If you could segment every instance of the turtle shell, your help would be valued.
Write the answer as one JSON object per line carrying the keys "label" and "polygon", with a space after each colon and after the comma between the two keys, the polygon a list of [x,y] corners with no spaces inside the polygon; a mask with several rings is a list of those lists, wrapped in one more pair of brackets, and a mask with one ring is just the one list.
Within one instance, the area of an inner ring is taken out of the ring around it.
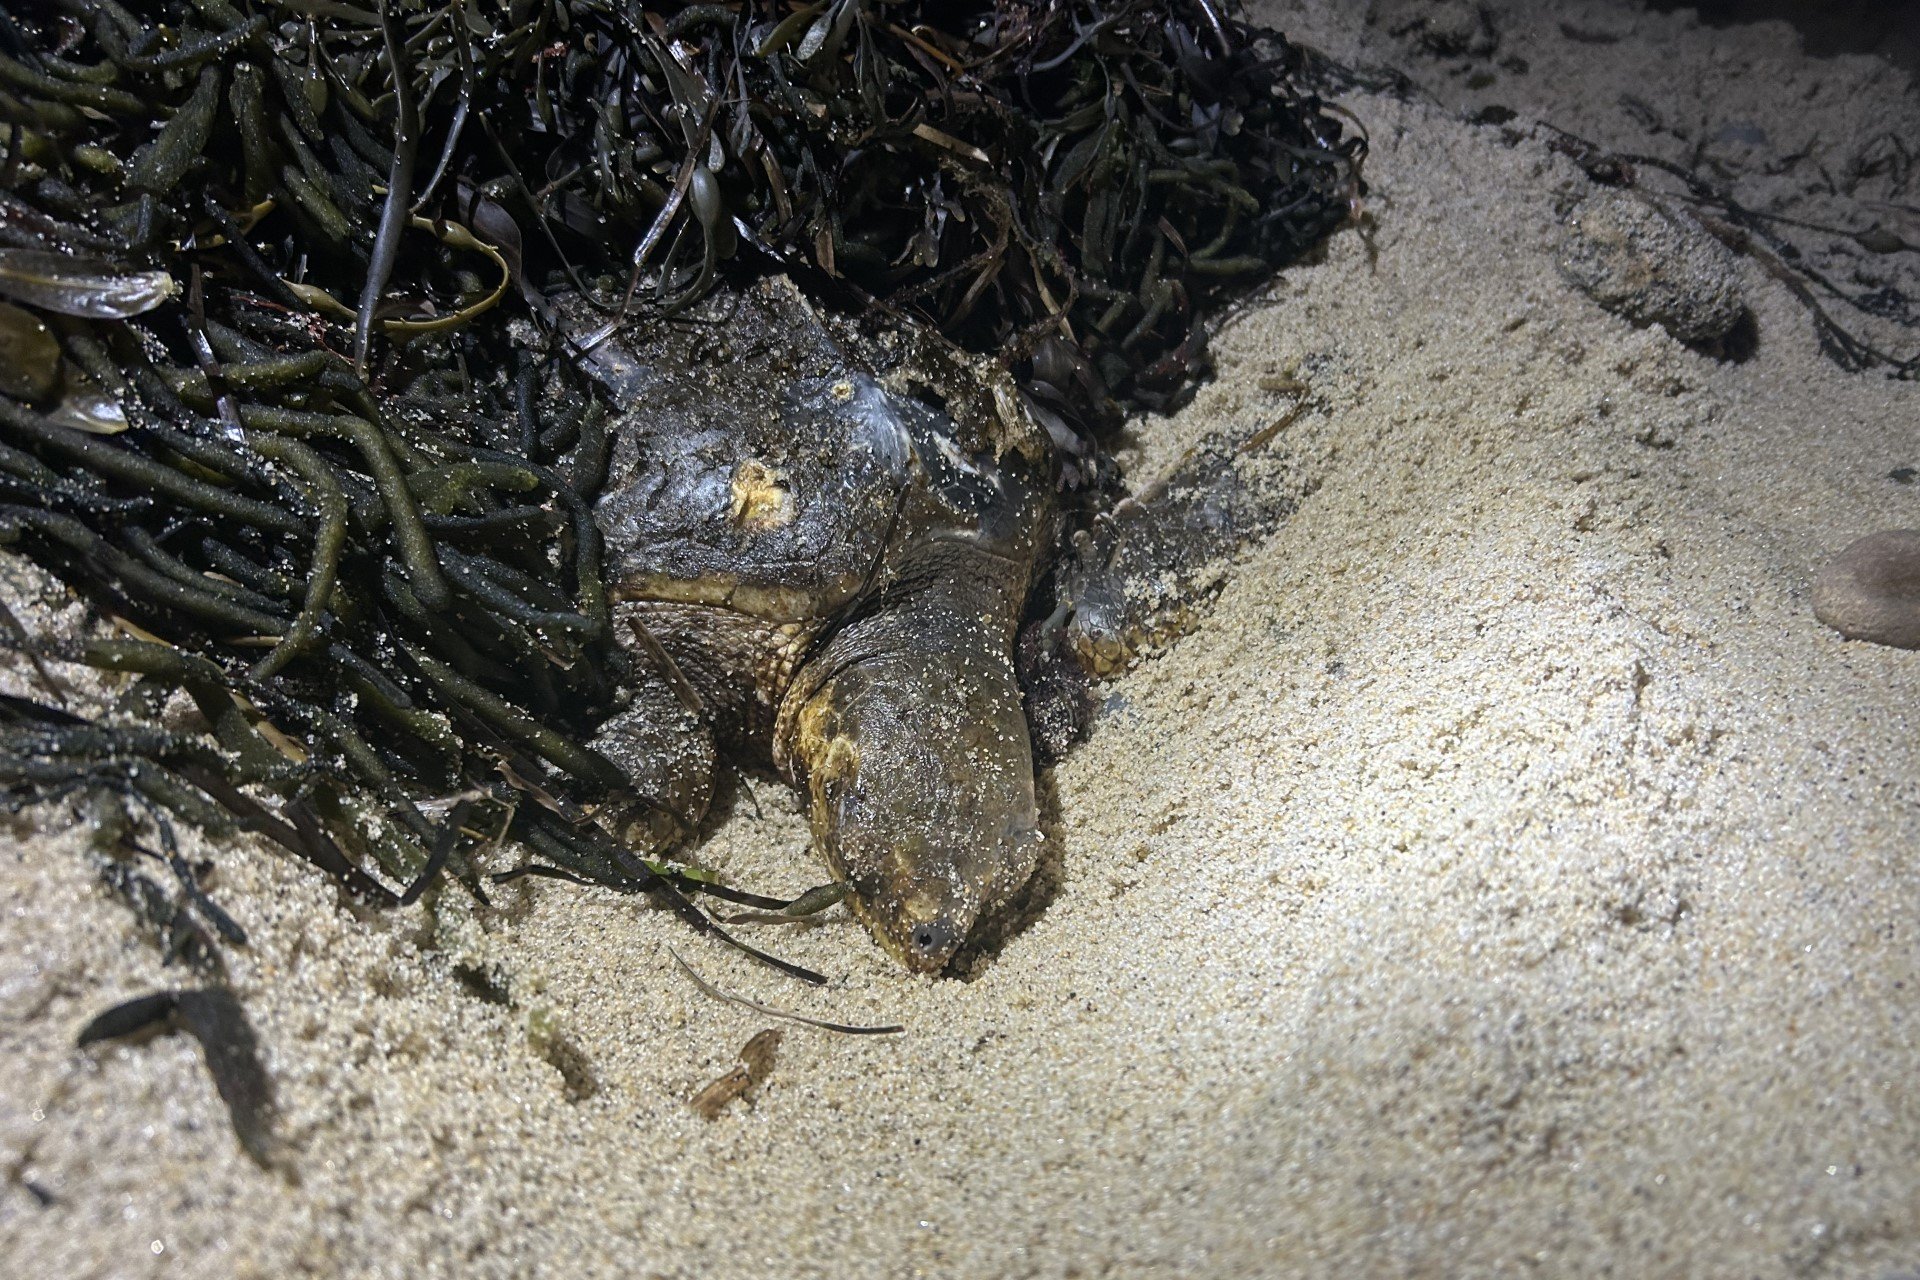
{"label": "turtle shell", "polygon": [[936,339],[893,328],[871,338],[849,322],[823,319],[787,278],[774,276],[739,290],[719,289],[679,316],[635,325],[587,352],[586,364],[612,396],[617,410],[609,472],[597,510],[616,599],[709,604],[779,625],[831,617],[857,598],[905,547],[932,538],[962,537],[995,547],[1011,539],[1032,555],[1031,496],[1010,500],[998,460],[1013,447],[1031,461],[1050,459],[1048,444],[996,369],[980,368]]}

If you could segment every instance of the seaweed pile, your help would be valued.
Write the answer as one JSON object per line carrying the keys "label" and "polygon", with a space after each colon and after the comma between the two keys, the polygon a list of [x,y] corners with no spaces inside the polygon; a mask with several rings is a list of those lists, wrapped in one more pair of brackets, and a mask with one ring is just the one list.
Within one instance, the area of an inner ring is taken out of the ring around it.
{"label": "seaweed pile", "polygon": [[[446,870],[484,897],[472,854],[511,833],[553,873],[662,894],[696,927],[716,929],[687,891],[778,907],[617,845],[595,818],[642,801],[586,742],[616,704],[626,662],[611,638],[591,506],[605,464],[607,411],[550,322],[559,294],[578,295],[611,326],[685,307],[725,272],[787,270],[844,305],[921,318],[971,349],[999,354],[1071,439],[1177,398],[1204,366],[1204,306],[1307,250],[1343,218],[1358,192],[1361,145],[1301,87],[1302,53],[1211,0],[740,1],[718,4],[572,0],[32,0],[0,10],[0,539],[57,572],[117,625],[114,636],[61,644],[0,617],[14,648],[126,674],[115,701],[97,721],[23,698],[0,702],[0,784],[16,803],[101,784],[212,830],[259,829],[375,904],[409,901]],[[239,930],[207,901],[167,837],[184,900],[229,938]],[[154,728],[183,693],[208,733]]]}

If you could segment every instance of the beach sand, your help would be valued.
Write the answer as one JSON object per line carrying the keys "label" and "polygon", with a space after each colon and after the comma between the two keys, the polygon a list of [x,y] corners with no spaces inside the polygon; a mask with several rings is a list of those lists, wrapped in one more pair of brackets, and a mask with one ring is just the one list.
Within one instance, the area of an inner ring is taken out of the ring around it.
{"label": "beach sand", "polygon": [[[1231,566],[1200,628],[1108,687],[1092,738],[1048,775],[1050,849],[1031,902],[957,978],[907,977],[837,908],[820,925],[752,935],[835,979],[814,992],[704,940],[647,903],[558,883],[516,882],[484,913],[456,890],[389,915],[355,910],[315,873],[260,844],[221,847],[215,894],[253,936],[229,961],[278,1090],[282,1169],[266,1172],[242,1153],[192,1039],[74,1050],[77,1029],[113,1001],[186,980],[98,882],[61,807],[30,812],[0,858],[0,1262],[7,1275],[1235,1277],[1345,1275],[1913,1276],[1920,1263],[1920,654],[1844,640],[1811,616],[1811,574],[1861,533],[1920,524],[1920,486],[1888,474],[1920,465],[1920,388],[1824,359],[1805,308],[1754,259],[1737,268],[1759,341],[1744,361],[1714,359],[1600,309],[1559,271],[1567,210],[1594,185],[1534,121],[1703,168],[1760,209],[1863,226],[1865,202],[1914,203],[1919,174],[1846,174],[1873,134],[1920,138],[1920,102],[1906,74],[1869,56],[1811,60],[1781,23],[1722,29],[1611,4],[1359,7],[1318,0],[1255,12],[1347,63],[1402,68],[1416,88],[1341,95],[1371,136],[1365,223],[1280,279],[1217,337],[1218,377],[1177,417],[1140,424],[1132,459],[1148,471],[1209,432],[1279,430],[1254,465],[1285,467],[1307,495],[1278,535]],[[701,861],[754,888],[794,892],[821,879],[794,797],[762,779],[731,791]],[[770,1020],[701,995],[668,950],[729,991],[827,1019],[906,1024],[904,1036],[853,1038],[789,1026],[768,1081],[710,1122],[687,1105]],[[1864,257],[1850,288],[1920,255]],[[30,574],[8,561],[12,600],[35,594]],[[1497,125],[1467,122],[1490,104],[1517,113]]]}

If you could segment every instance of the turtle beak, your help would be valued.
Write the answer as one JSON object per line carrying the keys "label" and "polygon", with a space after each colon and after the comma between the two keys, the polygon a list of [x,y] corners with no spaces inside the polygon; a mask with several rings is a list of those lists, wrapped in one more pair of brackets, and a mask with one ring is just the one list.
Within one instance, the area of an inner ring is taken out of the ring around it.
{"label": "turtle beak", "polygon": [[910,651],[876,655],[836,667],[821,681],[797,680],[778,754],[808,792],[814,841],[834,872],[850,885],[852,907],[882,945],[911,970],[932,973],[944,969],[982,918],[1004,905],[1032,874],[1039,847],[1031,752],[1020,696],[1009,661],[964,645],[968,651]]}

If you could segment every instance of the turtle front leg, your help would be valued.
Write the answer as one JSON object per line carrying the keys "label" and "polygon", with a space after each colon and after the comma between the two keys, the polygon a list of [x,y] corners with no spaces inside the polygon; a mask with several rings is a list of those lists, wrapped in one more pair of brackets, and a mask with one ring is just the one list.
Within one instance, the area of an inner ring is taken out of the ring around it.
{"label": "turtle front leg", "polygon": [[1120,674],[1146,650],[1190,632],[1224,583],[1224,567],[1235,553],[1272,534],[1311,488],[1306,476],[1283,456],[1267,452],[1275,427],[1237,441],[1221,433],[1204,438],[1165,476],[1147,484],[1075,537],[1072,551],[1058,571],[1054,589],[1061,606],[1040,640],[1050,654],[1060,641],[1089,676],[1100,679]]}
{"label": "turtle front leg", "polygon": [[601,726],[591,746],[612,761],[629,780],[637,800],[608,824],[610,831],[630,847],[656,853],[688,838],[706,815],[712,796],[716,755],[714,737],[710,728],[666,680],[650,678],[635,683],[629,704]]}

